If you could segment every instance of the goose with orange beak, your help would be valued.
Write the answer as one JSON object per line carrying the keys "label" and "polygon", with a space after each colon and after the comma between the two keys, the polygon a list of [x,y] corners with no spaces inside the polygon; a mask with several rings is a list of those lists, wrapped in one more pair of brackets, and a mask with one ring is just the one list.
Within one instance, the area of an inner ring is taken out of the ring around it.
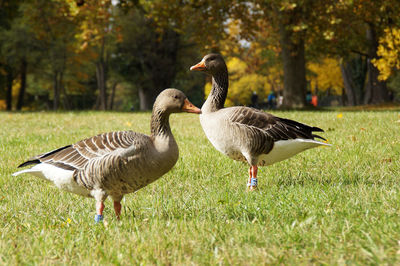
{"label": "goose with orange beak", "polygon": [[201,109],[200,121],[205,134],[214,147],[219,151],[232,159],[245,162],[249,165],[249,175],[247,185],[250,190],[255,190],[258,185],[257,173],[258,171],[258,166],[266,166],[289,158],[299,153],[308,149],[320,146],[330,146],[330,145],[316,139],[326,140],[322,137],[314,134],[313,132],[324,132],[319,128],[306,125],[289,119],[281,118],[257,109],[247,107],[239,106],[224,108],[225,98],[226,100],[229,84],[227,67],[224,60],[220,54],[208,54],[197,64],[190,68],[191,71],[200,71],[212,76],[212,89],[206,101]]}
{"label": "goose with orange beak", "polygon": [[33,166],[33,167],[14,173],[13,176],[28,173],[51,182],[59,189],[83,196],[96,198],[96,209],[95,222],[103,221],[103,211],[105,207],[105,200],[109,196],[113,199],[115,214],[119,220],[121,209],[121,201],[124,195],[135,191],[155,181],[165,174],[176,164],[179,154],[178,147],[171,130],[169,122],[169,114],[184,112],[199,114],[201,110],[192,104],[181,91],[174,89],[166,89],[160,93],[154,104],[151,120],[151,136],[131,131],[121,131],[105,133],[82,140],[74,144],[65,146],[36,156],[23,163],[18,167]]}

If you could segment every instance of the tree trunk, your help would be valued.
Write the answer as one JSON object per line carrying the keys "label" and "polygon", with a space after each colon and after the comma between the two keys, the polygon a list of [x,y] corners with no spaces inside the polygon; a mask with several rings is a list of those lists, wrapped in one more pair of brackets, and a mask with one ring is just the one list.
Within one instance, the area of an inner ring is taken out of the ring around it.
{"label": "tree trunk", "polygon": [[21,62],[21,66],[20,70],[21,80],[20,90],[19,92],[17,106],[16,108],[18,111],[22,109],[25,94],[26,86],[26,82],[27,66],[27,62],[24,57]]}
{"label": "tree trunk", "polygon": [[100,50],[99,59],[97,63],[96,64],[96,72],[97,84],[99,93],[98,97],[99,105],[96,106],[98,106],[100,110],[106,110],[107,108],[106,79],[107,81],[106,72],[106,64],[104,59],[105,57],[105,40],[104,36],[101,40],[101,46]]}
{"label": "tree trunk", "polygon": [[356,101],[356,97],[352,83],[351,79],[352,79],[351,75],[348,70],[344,65],[344,63],[341,63],[340,66],[342,77],[347,98],[347,105],[350,106],[354,106],[357,104]]}
{"label": "tree trunk", "polygon": [[287,29],[286,25],[280,24],[280,41],[282,50],[282,54],[284,77],[283,102],[283,106],[289,108],[303,108],[306,104],[306,73],[305,58],[304,37],[300,34],[294,35],[293,31]]}
{"label": "tree trunk", "polygon": [[350,57],[346,59],[342,59],[340,66],[346,94],[348,100],[347,103],[349,106],[353,106],[358,105],[363,103],[363,98],[368,92],[365,91],[365,84],[367,73],[367,61],[363,57],[359,55],[355,55]]}
{"label": "tree trunk", "polygon": [[364,104],[377,104],[389,101],[387,86],[385,81],[378,81],[379,70],[372,64],[371,59],[379,58],[377,54],[378,45],[378,38],[377,38],[374,24],[368,22],[367,35],[367,39],[369,43],[368,59],[368,81],[366,89],[366,93],[364,99]]}
{"label": "tree trunk", "polygon": [[116,88],[118,83],[116,82],[114,82],[112,88],[111,95],[109,101],[109,105],[108,109],[111,110],[113,110],[114,101]]}
{"label": "tree trunk", "polygon": [[147,90],[146,88],[140,87],[139,90],[139,96],[140,110],[142,111],[146,111],[151,110],[156,97],[157,96],[154,96],[153,90]]}
{"label": "tree trunk", "polygon": [[98,98],[99,96],[99,109],[102,110],[106,110],[107,106],[106,107],[107,98],[106,91],[106,87],[105,68],[103,60],[100,60],[96,65],[96,72],[97,82],[99,93]]}
{"label": "tree trunk", "polygon": [[60,94],[62,94],[63,106],[64,110],[70,110],[71,108],[67,93],[66,93],[63,81],[63,73],[65,72],[61,72],[59,76],[59,84]]}
{"label": "tree trunk", "polygon": [[7,76],[6,81],[7,85],[6,98],[6,110],[11,111],[12,109],[12,87],[14,78],[13,75],[12,71],[10,67],[7,67]]}
{"label": "tree trunk", "polygon": [[53,88],[53,110],[57,110],[59,107],[60,95],[59,80],[58,75],[59,77],[59,72],[57,71],[55,71],[54,75],[53,79],[54,77],[53,83],[54,81]]}

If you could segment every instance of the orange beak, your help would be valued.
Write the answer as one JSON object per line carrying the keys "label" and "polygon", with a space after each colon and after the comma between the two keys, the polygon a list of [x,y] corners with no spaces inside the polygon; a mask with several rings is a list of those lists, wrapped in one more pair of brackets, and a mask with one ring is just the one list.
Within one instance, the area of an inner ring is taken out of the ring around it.
{"label": "orange beak", "polygon": [[184,104],[181,110],[185,112],[192,113],[201,114],[201,110],[195,106],[187,99],[185,99]]}
{"label": "orange beak", "polygon": [[195,65],[190,67],[191,72],[192,71],[195,70],[202,71],[206,69],[206,67],[204,62],[202,59],[202,61]]}

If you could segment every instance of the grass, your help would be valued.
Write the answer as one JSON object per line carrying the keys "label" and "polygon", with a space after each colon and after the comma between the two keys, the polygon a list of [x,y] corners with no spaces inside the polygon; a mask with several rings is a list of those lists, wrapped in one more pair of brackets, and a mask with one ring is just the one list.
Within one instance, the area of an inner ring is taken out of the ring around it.
{"label": "grass", "polygon": [[400,195],[399,191],[400,117],[397,111],[381,111],[377,112],[347,111],[315,112],[276,112],[274,114],[324,128],[326,137],[334,146],[309,150],[283,162],[259,169],[259,190],[253,193],[246,193],[247,166],[231,160],[215,151],[202,132],[197,115],[179,114],[171,116],[171,124],[180,149],[180,157],[174,169],[154,183],[124,198],[121,222],[115,221],[111,200],[106,201],[105,224],[95,225],[93,219],[95,212],[94,200],[59,191],[49,183],[29,175],[11,177],[17,165],[32,156],[102,132],[130,129],[148,134],[150,113],[104,113],[90,112],[68,113],[0,113],[0,152],[0,264],[10,265],[23,264],[201,264],[400,264]]}

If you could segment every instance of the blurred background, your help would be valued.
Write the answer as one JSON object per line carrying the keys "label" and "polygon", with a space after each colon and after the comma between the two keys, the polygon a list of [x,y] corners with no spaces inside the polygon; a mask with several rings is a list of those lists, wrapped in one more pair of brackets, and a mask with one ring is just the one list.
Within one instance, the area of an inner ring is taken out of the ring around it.
{"label": "blurred background", "polygon": [[199,62],[204,55],[211,52],[221,53],[226,60],[230,74],[230,86],[226,105],[246,105],[265,109],[337,106],[394,105],[400,101],[400,3],[396,0],[326,0],[322,1],[304,0],[255,0],[249,1],[231,0],[111,0],[0,0],[0,110],[81,110],[86,109],[127,111],[150,110],[155,98],[161,90],[171,86],[184,91],[194,104],[201,106],[211,87],[210,78],[201,73],[190,73],[189,67]]}

